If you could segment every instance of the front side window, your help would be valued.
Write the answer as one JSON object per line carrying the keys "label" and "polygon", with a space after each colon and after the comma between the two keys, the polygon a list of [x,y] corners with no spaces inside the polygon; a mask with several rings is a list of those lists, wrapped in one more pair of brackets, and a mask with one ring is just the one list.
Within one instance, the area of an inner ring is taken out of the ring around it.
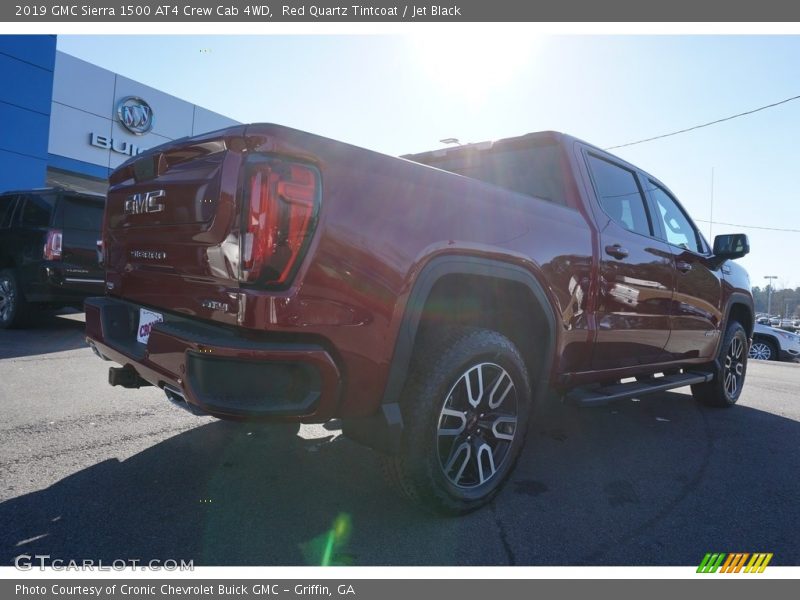
{"label": "front side window", "polygon": [[634,173],[627,169],[590,154],[588,160],[593,177],[597,196],[602,209],[610,218],[623,227],[631,231],[648,236],[652,234],[643,196]]}
{"label": "front side window", "polygon": [[658,216],[662,222],[667,242],[675,246],[698,253],[703,253],[703,246],[697,231],[683,211],[672,198],[659,186],[651,181],[648,182],[651,187],[650,192],[655,203]]}

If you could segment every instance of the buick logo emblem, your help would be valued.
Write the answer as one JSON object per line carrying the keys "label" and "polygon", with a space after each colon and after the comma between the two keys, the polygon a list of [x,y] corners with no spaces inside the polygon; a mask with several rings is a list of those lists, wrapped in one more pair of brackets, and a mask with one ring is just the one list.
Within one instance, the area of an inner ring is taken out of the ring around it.
{"label": "buick logo emblem", "polygon": [[150,131],[153,125],[153,111],[149,104],[139,97],[130,96],[122,99],[119,103],[117,109],[117,115],[120,122],[127,130],[136,135],[142,135]]}

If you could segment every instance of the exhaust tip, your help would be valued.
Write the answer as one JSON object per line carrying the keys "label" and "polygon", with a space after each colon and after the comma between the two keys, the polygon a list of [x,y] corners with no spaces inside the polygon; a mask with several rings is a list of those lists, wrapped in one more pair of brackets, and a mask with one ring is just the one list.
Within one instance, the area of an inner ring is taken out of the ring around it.
{"label": "exhaust tip", "polygon": [[197,416],[201,416],[207,414],[186,400],[185,394],[182,390],[168,384],[162,384],[162,388],[167,398],[172,404],[189,412]]}
{"label": "exhaust tip", "polygon": [[85,339],[87,344],[95,355],[105,361],[110,361],[110,359],[101,353],[94,342],[88,338]]}

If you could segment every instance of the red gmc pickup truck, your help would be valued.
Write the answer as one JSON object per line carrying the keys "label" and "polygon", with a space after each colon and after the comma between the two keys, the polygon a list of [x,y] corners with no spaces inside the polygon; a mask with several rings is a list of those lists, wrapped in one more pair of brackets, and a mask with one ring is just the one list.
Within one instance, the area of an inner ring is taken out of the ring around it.
{"label": "red gmc pickup truck", "polygon": [[395,158],[275,124],[253,124],[172,142],[130,159],[111,175],[103,232],[106,296],[86,301],[87,341],[97,354],[122,366],[110,368],[109,383],[127,387],[158,386],[175,402],[195,412],[227,419],[316,422],[340,418],[344,434],[380,451],[387,474],[404,494],[438,511],[460,513],[487,503],[507,478],[522,447],[532,403],[549,389],[582,406],[690,385],[696,399],[711,406],[733,406],[742,391],[753,324],[753,304],[747,273],[732,260],[750,251],[743,234],[717,236],[712,249],[666,185],[627,162],[565,134],[547,132]]}

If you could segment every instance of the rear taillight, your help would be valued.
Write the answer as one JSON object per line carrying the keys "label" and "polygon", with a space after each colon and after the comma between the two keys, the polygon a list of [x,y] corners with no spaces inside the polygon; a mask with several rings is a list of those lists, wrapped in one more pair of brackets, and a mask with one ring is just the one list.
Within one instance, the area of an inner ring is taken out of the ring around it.
{"label": "rear taillight", "polygon": [[249,171],[245,189],[247,194],[241,251],[241,280],[245,282],[279,285],[288,283],[312,235],[319,201],[319,179],[316,170],[307,166],[273,160],[252,166]]}
{"label": "rear taillight", "polygon": [[47,260],[61,260],[62,252],[62,230],[52,229],[48,231],[46,241],[44,247],[44,258]]}

